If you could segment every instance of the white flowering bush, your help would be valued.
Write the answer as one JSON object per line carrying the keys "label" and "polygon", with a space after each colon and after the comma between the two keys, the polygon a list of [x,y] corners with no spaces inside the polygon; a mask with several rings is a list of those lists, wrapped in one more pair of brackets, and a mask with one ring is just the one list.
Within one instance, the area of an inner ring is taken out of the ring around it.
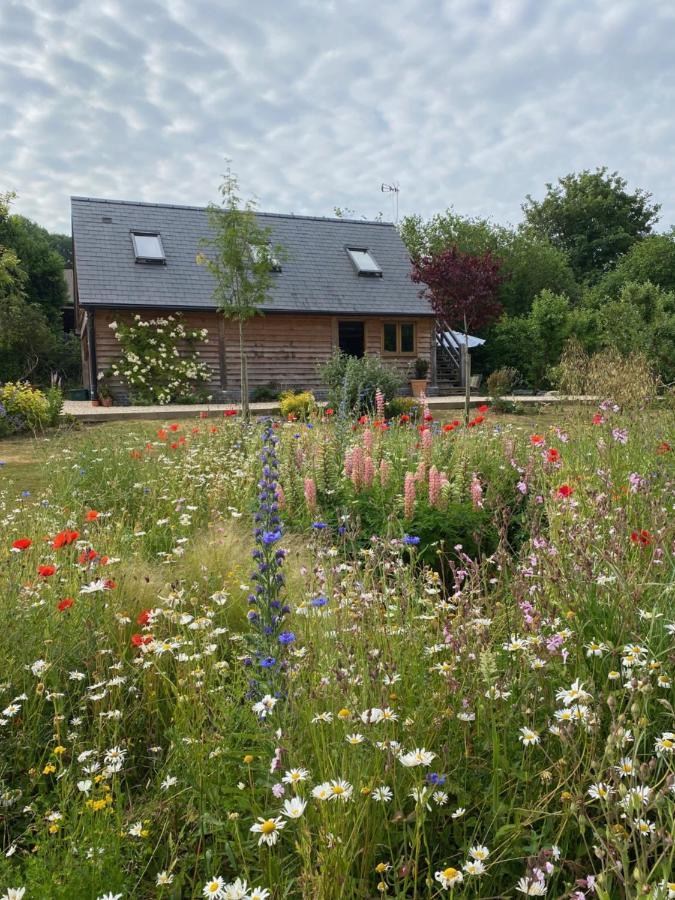
{"label": "white flowering bush", "polygon": [[131,398],[135,402],[141,404],[167,404],[173,402],[196,402],[206,399],[206,385],[210,377],[210,369],[200,361],[197,346],[208,341],[208,329],[190,329],[186,327],[180,315],[145,319],[136,314],[131,324],[112,322],[110,326],[122,348],[122,358],[111,366],[113,375],[121,380],[128,386]]}

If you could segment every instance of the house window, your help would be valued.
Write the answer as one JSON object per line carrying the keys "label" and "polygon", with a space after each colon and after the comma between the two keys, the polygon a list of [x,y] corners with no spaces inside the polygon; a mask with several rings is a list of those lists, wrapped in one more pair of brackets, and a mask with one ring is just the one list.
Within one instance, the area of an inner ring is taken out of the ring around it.
{"label": "house window", "polygon": [[166,264],[166,259],[160,234],[157,232],[150,232],[132,231],[131,234],[136,262],[148,264]]}
{"label": "house window", "polygon": [[382,349],[383,355],[400,356],[413,356],[416,352],[415,322],[402,322],[388,321],[383,323],[383,330]]}
{"label": "house window", "polygon": [[374,277],[382,277],[382,270],[374,258],[371,252],[366,248],[347,247],[346,250],[359,276]]}

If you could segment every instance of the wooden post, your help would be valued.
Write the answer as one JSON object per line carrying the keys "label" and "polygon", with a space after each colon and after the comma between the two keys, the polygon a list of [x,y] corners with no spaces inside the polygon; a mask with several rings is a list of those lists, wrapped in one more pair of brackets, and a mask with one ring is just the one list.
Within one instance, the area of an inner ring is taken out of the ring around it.
{"label": "wooden post", "polygon": [[96,351],[95,328],[95,310],[90,308],[86,312],[87,319],[86,324],[87,340],[89,360],[89,380],[90,400],[97,400],[97,366]]}
{"label": "wooden post", "polygon": [[218,323],[218,349],[219,357],[220,379],[220,386],[222,391],[227,391],[227,385],[226,353],[225,330],[225,322],[223,316],[219,314]]}

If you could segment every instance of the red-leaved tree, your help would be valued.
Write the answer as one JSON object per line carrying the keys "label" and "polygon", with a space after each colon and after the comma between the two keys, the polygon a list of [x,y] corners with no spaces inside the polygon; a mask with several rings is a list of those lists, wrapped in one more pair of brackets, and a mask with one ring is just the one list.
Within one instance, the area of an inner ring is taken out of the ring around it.
{"label": "red-leaved tree", "polygon": [[464,333],[465,344],[465,420],[468,421],[470,398],[470,360],[468,346],[469,330],[483,327],[498,317],[502,310],[502,306],[498,299],[498,289],[504,278],[501,272],[502,262],[488,251],[478,255],[463,252],[454,245],[434,255],[423,256],[413,261],[412,280],[425,286],[420,292],[420,296],[429,300],[440,321],[441,326]]}

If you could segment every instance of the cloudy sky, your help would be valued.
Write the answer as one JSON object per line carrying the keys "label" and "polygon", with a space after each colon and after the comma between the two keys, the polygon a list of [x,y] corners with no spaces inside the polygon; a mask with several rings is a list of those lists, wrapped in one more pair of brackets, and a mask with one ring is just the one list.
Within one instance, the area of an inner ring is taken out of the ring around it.
{"label": "cloudy sky", "polygon": [[53,230],[69,231],[70,194],[201,205],[215,199],[225,157],[230,157],[245,195],[257,195],[262,210],[330,215],[337,205],[369,218],[382,210],[387,220],[395,217],[392,196],[380,192],[381,182],[400,183],[400,215],[416,212],[426,216],[452,205],[458,211],[516,223],[525,194],[542,195],[546,183],[567,172],[606,164],[663,203],[661,228],[675,222],[675,53],[675,4],[669,0],[246,0],[0,0],[0,190],[14,189],[18,195],[15,209]]}

